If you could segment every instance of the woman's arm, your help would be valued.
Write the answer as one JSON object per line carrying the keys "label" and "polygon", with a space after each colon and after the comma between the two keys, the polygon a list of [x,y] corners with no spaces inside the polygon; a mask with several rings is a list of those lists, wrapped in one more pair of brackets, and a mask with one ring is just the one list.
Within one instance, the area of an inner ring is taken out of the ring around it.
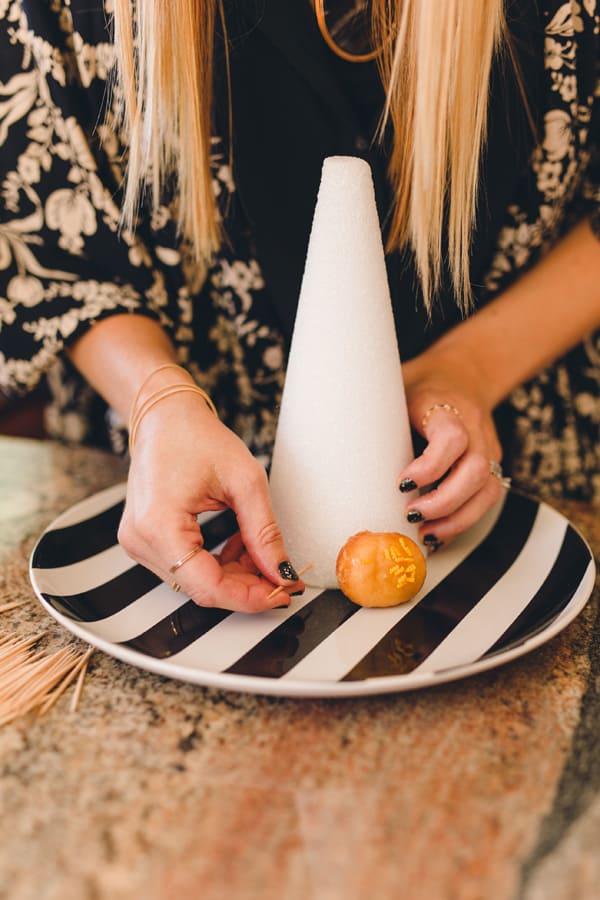
{"label": "woman's arm", "polygon": [[[280,531],[272,512],[265,469],[255,460],[241,440],[216,419],[202,398],[190,392],[178,392],[160,401],[143,416],[139,426],[128,480],[126,504],[118,538],[130,556],[169,582],[175,579],[168,569],[202,541],[196,517],[201,511],[231,508],[236,513],[242,540],[231,541],[219,560],[204,550],[193,556],[174,576],[191,598],[202,605],[252,612],[289,603],[286,592],[268,600],[274,584],[302,591],[303,582],[289,577],[289,562]],[[116,315],[95,324],[73,344],[68,355],[89,382],[127,422],[133,402],[141,387],[136,409],[157,390],[180,382],[194,383],[190,375],[177,368],[156,369],[176,362],[173,347],[158,322],[137,315]]]}
{"label": "woman's arm", "polygon": [[[420,488],[439,480],[451,467],[451,472],[437,489],[410,503],[410,509],[419,511],[425,519],[420,531],[444,543],[475,522],[499,496],[500,484],[490,473],[489,460],[500,460],[501,452],[492,417],[493,410],[513,389],[562,355],[600,325],[600,244],[586,221],[576,226],[552,251],[504,293],[480,311],[450,331],[418,357],[403,365],[411,422],[429,441],[426,451],[401,473],[401,479],[412,479]],[[421,423],[427,409],[443,402],[460,410],[460,418],[445,410],[435,410],[423,431]]]}

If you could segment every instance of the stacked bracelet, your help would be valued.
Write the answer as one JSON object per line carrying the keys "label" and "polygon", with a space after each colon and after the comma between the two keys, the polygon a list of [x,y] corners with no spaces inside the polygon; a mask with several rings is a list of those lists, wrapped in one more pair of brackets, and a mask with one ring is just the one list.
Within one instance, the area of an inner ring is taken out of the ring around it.
{"label": "stacked bracelet", "polygon": [[218,417],[217,410],[210,396],[200,386],[187,382],[177,382],[158,389],[152,393],[138,406],[138,402],[144,386],[155,373],[167,368],[182,368],[173,364],[167,364],[153,371],[145,380],[137,393],[132,406],[129,429],[129,450],[131,455],[134,448],[139,426],[143,418],[149,410],[161,401],[176,394],[185,392],[195,394],[201,397],[214,415]]}

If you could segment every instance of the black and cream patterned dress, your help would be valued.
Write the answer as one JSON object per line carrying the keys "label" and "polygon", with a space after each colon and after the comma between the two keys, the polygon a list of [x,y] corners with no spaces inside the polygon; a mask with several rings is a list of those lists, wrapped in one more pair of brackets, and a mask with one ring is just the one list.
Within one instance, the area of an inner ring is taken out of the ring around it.
{"label": "black and cream patterned dress", "polygon": [[[6,393],[25,393],[46,377],[54,397],[47,414],[51,435],[73,441],[111,442],[116,450],[124,449],[123,425],[71,368],[61,350],[99,319],[125,312],[149,316],[160,322],[177,347],[178,359],[213,396],[222,417],[257,454],[268,455],[273,440],[288,338],[277,312],[277,302],[255,241],[251,215],[238,197],[237,173],[231,173],[222,138],[214,137],[212,161],[214,189],[226,221],[228,240],[207,271],[196,265],[176,233],[174,205],[166,196],[158,211],[142,213],[134,235],[119,228],[119,210],[126,146],[107,101],[107,84],[115,57],[110,35],[111,0],[0,0],[0,389]],[[597,161],[600,103],[597,75],[600,17],[597,0],[531,1],[544,31],[537,114],[542,135],[507,200],[477,294],[481,303],[493,297],[550,248],[574,221],[590,214],[597,223],[600,197]],[[513,393],[501,411],[506,456],[517,484],[544,496],[568,496],[600,500],[600,335],[592,335],[565,358]]]}

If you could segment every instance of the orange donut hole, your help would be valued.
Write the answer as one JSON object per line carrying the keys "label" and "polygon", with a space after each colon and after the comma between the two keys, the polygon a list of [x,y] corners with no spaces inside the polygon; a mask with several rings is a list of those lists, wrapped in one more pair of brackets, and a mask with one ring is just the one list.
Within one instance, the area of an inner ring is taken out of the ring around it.
{"label": "orange donut hole", "polygon": [[336,563],[336,574],[341,591],[353,602],[365,607],[387,607],[397,605],[411,600],[421,588],[426,574],[426,560],[419,547],[411,538],[399,533],[381,533],[362,531],[350,537],[339,552]]}

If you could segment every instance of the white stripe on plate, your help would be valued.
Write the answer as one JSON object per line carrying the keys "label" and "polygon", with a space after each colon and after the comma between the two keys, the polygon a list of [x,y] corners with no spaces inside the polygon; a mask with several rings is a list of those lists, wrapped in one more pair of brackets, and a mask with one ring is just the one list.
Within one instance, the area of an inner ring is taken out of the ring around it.
{"label": "white stripe on plate", "polygon": [[106,550],[80,561],[67,566],[52,568],[32,568],[32,577],[37,588],[41,592],[67,597],[74,594],[78,594],[101,586],[135,566],[134,562],[119,545],[115,544]]}
{"label": "white stripe on plate", "polygon": [[568,523],[557,518],[556,512],[546,505],[541,505],[527,541],[514,563],[446,638],[413,672],[420,675],[427,672],[436,672],[459,665],[466,665],[478,659],[495,643],[527,605],[545,581],[558,556]]}
{"label": "white stripe on plate", "polygon": [[484,539],[495,525],[503,506],[503,499],[471,529],[442,551],[429,557],[427,563],[427,576],[422,589],[411,602],[396,607],[377,609],[363,608],[343,623],[327,638],[282,677],[288,680],[340,680],[428,593],[434,588],[468,556]]}
{"label": "white stripe on plate", "polygon": [[[31,575],[37,589],[41,592],[66,597],[100,587],[116,577],[137,565],[125,552],[120,545],[116,544],[106,550],[67,566],[52,568],[31,568]],[[210,551],[214,555],[218,554],[226,544],[225,540]],[[205,522],[215,517],[215,513],[204,513],[201,520]],[[139,598],[132,606],[133,610],[143,598]]]}
{"label": "white stripe on plate", "polygon": [[293,598],[291,607],[287,609],[269,611],[254,615],[250,614],[235,613],[225,619],[183,650],[169,658],[169,663],[214,672],[219,672],[225,670],[263,639],[288,618],[313,599],[323,592],[321,588],[307,588],[301,597]]}
{"label": "white stripe on plate", "polygon": [[[106,511],[125,499],[126,489],[126,483],[119,483],[87,498],[75,504],[55,519],[44,532],[44,534],[53,531],[82,524]],[[204,524],[222,513],[222,511],[215,511],[211,510],[198,514],[197,519],[200,525]],[[40,540],[43,541],[43,534]]]}
{"label": "white stripe on plate", "polygon": [[126,483],[119,483],[87,498],[75,504],[54,520],[44,533],[80,524],[114,506],[125,498]]}
{"label": "white stripe on plate", "polygon": [[175,593],[168,584],[162,583],[141,597],[136,601],[113,615],[101,620],[84,623],[87,631],[96,636],[114,643],[120,643],[138,637],[161,620],[174,612],[188,601],[181,593]]}

